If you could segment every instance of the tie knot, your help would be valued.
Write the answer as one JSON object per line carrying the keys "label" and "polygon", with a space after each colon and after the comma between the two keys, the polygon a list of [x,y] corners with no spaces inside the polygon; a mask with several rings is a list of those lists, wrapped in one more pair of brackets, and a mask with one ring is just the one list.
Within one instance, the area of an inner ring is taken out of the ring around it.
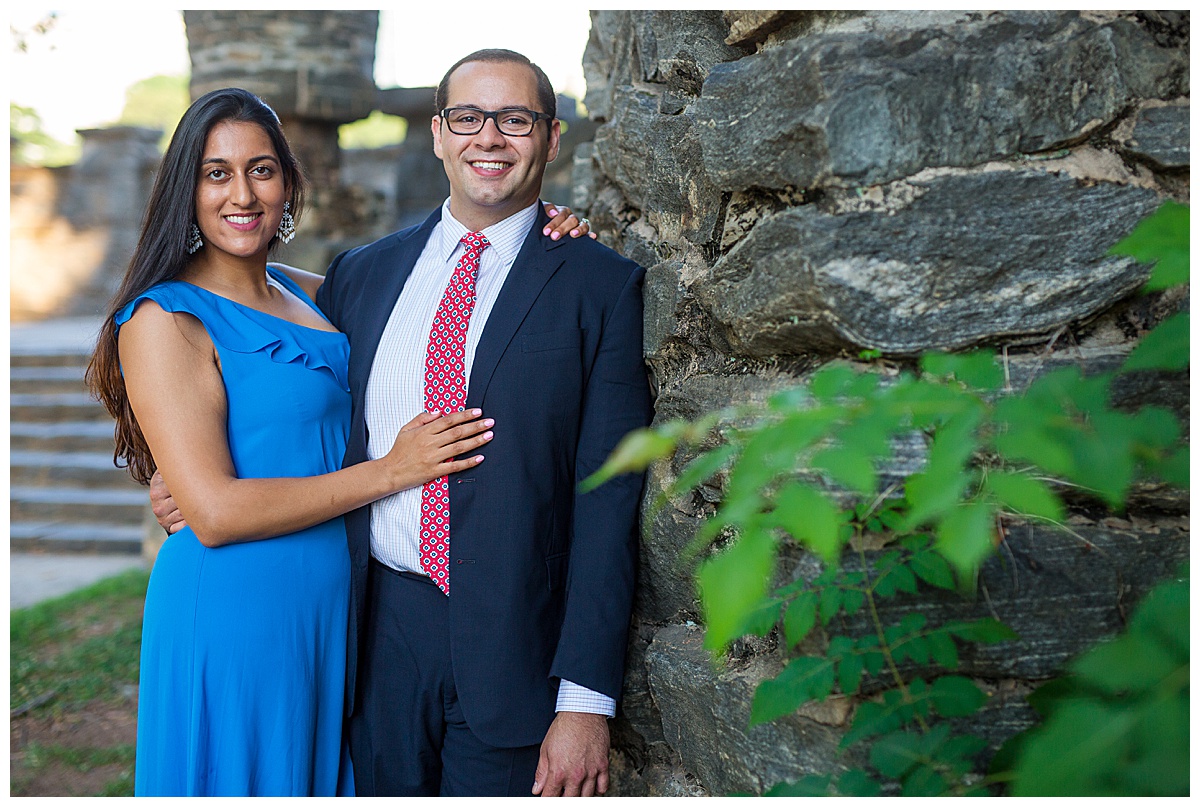
{"label": "tie knot", "polygon": [[489,242],[482,232],[469,232],[459,240],[465,246],[468,251],[481,251],[485,248],[490,245]]}

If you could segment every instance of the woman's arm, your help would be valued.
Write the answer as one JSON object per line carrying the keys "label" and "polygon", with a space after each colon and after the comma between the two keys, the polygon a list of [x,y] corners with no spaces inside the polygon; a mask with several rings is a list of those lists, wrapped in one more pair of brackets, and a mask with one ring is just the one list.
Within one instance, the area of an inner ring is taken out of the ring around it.
{"label": "woman's arm", "polygon": [[181,512],[203,545],[211,547],[272,537],[309,527],[409,487],[477,465],[481,455],[446,463],[449,458],[467,454],[490,441],[492,420],[479,420],[479,409],[441,417],[425,414],[404,427],[387,456],[317,477],[240,479],[236,476],[226,437],[227,404],[216,351],[202,324],[191,315],[170,313],[148,300],[119,331],[119,351],[130,403],[157,464]]}

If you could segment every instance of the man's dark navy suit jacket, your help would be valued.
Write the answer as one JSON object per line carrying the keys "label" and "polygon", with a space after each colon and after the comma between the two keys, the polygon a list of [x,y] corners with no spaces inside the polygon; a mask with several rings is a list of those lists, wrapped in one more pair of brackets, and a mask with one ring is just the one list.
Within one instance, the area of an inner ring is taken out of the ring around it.
{"label": "man's dark navy suit jacket", "polygon": [[[547,218],[540,211],[491,312],[474,357],[466,405],[495,420],[494,439],[482,449],[485,462],[450,479],[451,652],[456,686],[468,724],[480,740],[502,748],[539,744],[552,721],[560,677],[615,698],[620,692],[635,578],[641,475],[623,475],[587,494],[578,494],[576,484],[597,469],[627,431],[649,424],[652,408],[642,352],[642,268],[589,238],[552,240],[541,234]],[[440,215],[440,208],[422,224],[337,256],[317,297],[321,309],[349,339],[353,412],[346,466],[367,460],[364,396],[379,340],[399,294]],[[353,580],[348,699],[352,708],[367,585],[370,523],[369,506],[346,515]]]}

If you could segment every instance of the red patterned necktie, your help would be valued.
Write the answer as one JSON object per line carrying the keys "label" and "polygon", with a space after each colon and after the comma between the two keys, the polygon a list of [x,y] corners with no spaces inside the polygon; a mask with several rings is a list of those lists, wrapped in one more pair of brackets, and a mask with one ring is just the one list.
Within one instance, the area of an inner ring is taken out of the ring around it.
{"label": "red patterned necktie", "polygon": [[[472,231],[460,239],[467,249],[456,265],[433,321],[427,348],[424,397],[426,410],[445,414],[462,411],[466,402],[465,347],[467,331],[474,304],[480,256],[489,243],[482,233]],[[447,475],[424,484],[422,491],[420,565],[445,594],[449,595],[449,500]]]}

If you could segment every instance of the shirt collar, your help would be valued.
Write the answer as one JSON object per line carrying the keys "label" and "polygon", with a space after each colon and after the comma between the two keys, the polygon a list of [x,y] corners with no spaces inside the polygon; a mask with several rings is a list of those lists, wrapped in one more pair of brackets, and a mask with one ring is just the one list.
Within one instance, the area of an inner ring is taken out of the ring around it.
{"label": "shirt collar", "polygon": [[[511,264],[515,259],[537,216],[537,209],[541,203],[539,199],[528,207],[482,230],[496,256],[501,260],[502,264]],[[440,226],[440,258],[448,262],[455,253],[463,236],[470,231],[450,214],[450,199],[443,202]]]}

